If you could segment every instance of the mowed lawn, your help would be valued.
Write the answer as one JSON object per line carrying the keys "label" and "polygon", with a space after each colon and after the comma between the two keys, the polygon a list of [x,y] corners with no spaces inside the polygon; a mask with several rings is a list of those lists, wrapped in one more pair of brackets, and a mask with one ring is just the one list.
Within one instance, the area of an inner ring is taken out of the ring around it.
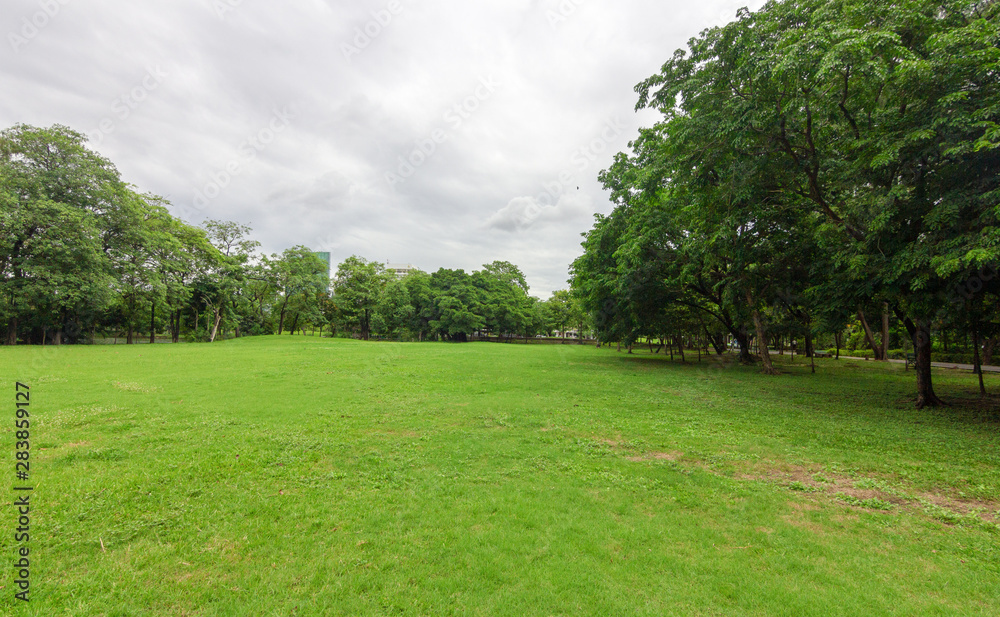
{"label": "mowed lawn", "polygon": [[[0,613],[46,616],[205,615],[749,615],[753,616],[1000,615],[1000,398],[979,406],[973,375],[937,371],[937,393],[959,404],[943,411],[913,409],[914,373],[869,362],[821,360],[813,376],[801,359],[779,358],[784,375],[768,378],[749,368],[689,360],[687,365],[637,348],[634,355],[576,345],[382,343],[285,336],[202,344],[0,349],[0,372],[7,391],[3,435],[4,503],[14,500],[14,380],[31,385],[32,442],[31,602],[14,604],[14,509],[0,510]],[[987,375],[987,388],[1000,392],[1000,375]]]}

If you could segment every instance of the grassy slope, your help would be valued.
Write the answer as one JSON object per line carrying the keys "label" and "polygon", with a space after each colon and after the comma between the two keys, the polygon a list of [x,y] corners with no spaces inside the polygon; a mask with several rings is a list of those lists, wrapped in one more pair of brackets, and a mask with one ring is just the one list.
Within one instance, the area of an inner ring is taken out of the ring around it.
{"label": "grassy slope", "polygon": [[[29,382],[34,400],[34,600],[17,613],[29,615],[617,615],[1000,615],[1000,551],[995,527],[950,512],[1000,508],[1000,439],[996,423],[967,410],[915,411],[909,403],[913,375],[870,363],[823,361],[813,376],[800,363],[778,378],[765,378],[751,369],[669,364],[661,357],[574,346],[396,344],[272,337],[208,345],[0,349],[0,372],[13,399],[13,379]],[[941,372],[938,394],[971,396],[971,376]],[[862,499],[876,494],[887,511],[855,507],[835,496],[841,489]],[[0,518],[0,555],[11,556],[10,510]],[[13,611],[11,569],[5,567],[0,611]],[[10,411],[0,461],[14,458]]]}

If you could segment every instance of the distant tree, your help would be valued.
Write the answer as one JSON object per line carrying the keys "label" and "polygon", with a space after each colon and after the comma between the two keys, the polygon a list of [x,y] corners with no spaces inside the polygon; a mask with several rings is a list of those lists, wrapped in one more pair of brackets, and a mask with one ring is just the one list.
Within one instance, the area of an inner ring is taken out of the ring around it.
{"label": "distant tree", "polygon": [[417,335],[419,340],[423,340],[429,336],[433,330],[430,324],[435,319],[437,310],[434,297],[434,292],[431,286],[432,279],[430,275],[422,271],[416,271],[408,274],[402,281],[407,290],[407,294],[412,310],[408,326],[409,330]]}
{"label": "distant tree", "polygon": [[546,311],[546,319],[549,329],[559,332],[562,337],[569,328],[576,328],[582,338],[585,327],[586,314],[579,299],[568,290],[558,290],[553,292],[551,297],[543,303]]}
{"label": "distant tree", "polygon": [[216,250],[202,253],[204,274],[201,280],[202,300],[210,314],[207,338],[211,343],[215,341],[224,318],[234,316],[236,305],[235,298],[244,288],[247,282],[247,274],[252,262],[256,257],[255,252],[259,247],[259,243],[250,238],[251,227],[235,222],[229,221],[208,220],[203,223],[208,239]]}
{"label": "distant tree", "polygon": [[482,272],[501,282],[505,285],[518,288],[526,294],[530,291],[524,275],[520,269],[515,265],[506,261],[494,261],[483,266]]}
{"label": "distant tree", "polygon": [[414,307],[411,303],[408,288],[404,281],[396,279],[390,275],[377,303],[374,315],[374,330],[391,338],[400,338],[411,324],[414,313]]}
{"label": "distant tree", "polygon": [[292,330],[296,329],[300,316],[306,316],[306,322],[318,321],[321,317],[320,308],[322,295],[327,294],[329,285],[327,264],[306,246],[296,246],[285,250],[281,255],[272,255],[270,261],[274,275],[275,285],[280,292],[277,301],[278,323],[278,335],[282,334],[286,317],[291,308],[293,316]]}
{"label": "distant tree", "polygon": [[482,318],[484,329],[499,335],[523,334],[532,320],[533,305],[527,294],[527,284],[517,268],[506,262],[494,262],[484,266],[483,270],[475,272],[470,276],[469,281],[476,289],[478,302],[470,308]]}
{"label": "distant tree", "polygon": [[485,327],[486,323],[482,301],[482,291],[473,284],[472,277],[463,270],[454,270],[442,268],[431,275],[431,288],[434,298],[434,318],[429,325],[436,334],[457,342],[465,342],[472,333]]}
{"label": "distant tree", "polygon": [[372,322],[384,289],[390,280],[383,265],[377,262],[370,262],[361,257],[351,256],[338,266],[334,284],[334,300],[346,326],[358,332],[363,340],[368,340],[372,332]]}

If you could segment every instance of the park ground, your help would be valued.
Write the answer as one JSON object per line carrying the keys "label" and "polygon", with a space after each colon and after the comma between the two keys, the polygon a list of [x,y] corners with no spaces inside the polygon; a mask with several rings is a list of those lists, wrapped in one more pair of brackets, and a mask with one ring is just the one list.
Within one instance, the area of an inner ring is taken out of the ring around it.
{"label": "park ground", "polygon": [[[790,615],[1000,615],[1000,398],[980,400],[974,375],[937,370],[935,387],[950,408],[915,410],[913,372],[874,362],[820,359],[814,375],[801,358],[778,357],[783,375],[768,378],[751,367],[654,355],[570,345],[381,343],[288,336],[244,339],[215,344],[1,348],[0,365],[9,401],[0,460],[7,460],[6,504],[14,499],[14,381],[31,386],[31,603],[14,604],[14,569],[6,566],[0,582],[0,614],[97,616],[320,615]],[[0,511],[0,555],[12,566],[15,518],[10,507]],[[985,377],[990,392],[1000,392],[1000,375]]]}

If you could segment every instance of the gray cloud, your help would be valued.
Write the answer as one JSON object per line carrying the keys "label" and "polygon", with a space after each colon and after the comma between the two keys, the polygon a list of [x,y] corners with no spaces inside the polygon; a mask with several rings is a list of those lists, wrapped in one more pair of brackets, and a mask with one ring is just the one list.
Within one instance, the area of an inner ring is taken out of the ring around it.
{"label": "gray cloud", "polygon": [[655,72],[674,51],[702,29],[731,19],[743,2],[716,0],[700,3],[602,2],[598,0],[497,0],[469,3],[422,0],[376,0],[348,3],[314,0],[271,3],[260,0],[180,0],[152,5],[121,0],[7,0],[0,28],[6,39],[0,49],[0,125],[62,123],[91,136],[91,145],[117,164],[127,182],[170,199],[174,213],[196,223],[208,217],[250,223],[267,253],[298,244],[331,251],[336,261],[356,253],[372,259],[409,262],[431,271],[443,266],[472,270],[498,258],[521,265],[535,294],[543,296],[566,285],[568,264],[580,253],[580,234],[591,227],[594,212],[608,212],[611,206],[595,177],[654,115],[634,112],[634,84]]}

